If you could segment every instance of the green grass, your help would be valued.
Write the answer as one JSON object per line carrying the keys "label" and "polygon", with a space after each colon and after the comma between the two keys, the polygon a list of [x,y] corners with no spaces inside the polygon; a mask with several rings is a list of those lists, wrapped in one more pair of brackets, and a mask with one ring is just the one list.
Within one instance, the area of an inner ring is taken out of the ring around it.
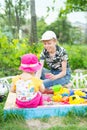
{"label": "green grass", "polygon": [[87,130],[87,124],[86,126],[87,120],[87,115],[86,114],[77,116],[74,112],[69,112],[67,116],[66,117],[62,117],[62,120],[60,117],[57,124],[55,124],[57,125],[53,127],[46,130]]}
{"label": "green grass", "polygon": [[19,116],[12,114],[14,115],[10,114],[8,115],[6,119],[4,119],[3,110],[3,108],[5,103],[6,97],[3,102],[0,102],[0,130],[29,130],[29,128],[26,123],[24,119],[22,118],[24,117]]}
{"label": "green grass", "polygon": [[47,129],[48,130],[87,130],[87,127],[83,127],[85,128],[76,126],[72,125],[74,126],[70,126],[58,127],[59,126]]}
{"label": "green grass", "polygon": [[[47,118],[35,119],[33,120],[33,124],[34,124],[35,120],[39,120],[40,122],[40,124],[39,125],[41,124],[42,126],[41,130],[81,130],[87,130],[87,112],[84,114],[83,115],[79,113],[79,115],[77,115],[73,112],[69,112],[66,117],[55,117]],[[30,127],[30,126],[26,124],[26,122],[23,118],[23,117],[17,115],[11,114],[10,113],[4,121],[3,114],[3,109],[6,99],[6,97],[3,102],[0,102],[0,130],[32,130],[36,129],[34,130],[39,130],[41,129],[39,129],[35,128],[35,125],[33,129],[33,127],[34,126]],[[43,126],[45,126],[49,124],[50,125],[49,129],[47,126],[47,128]],[[41,127],[39,126],[38,126],[38,128]]]}

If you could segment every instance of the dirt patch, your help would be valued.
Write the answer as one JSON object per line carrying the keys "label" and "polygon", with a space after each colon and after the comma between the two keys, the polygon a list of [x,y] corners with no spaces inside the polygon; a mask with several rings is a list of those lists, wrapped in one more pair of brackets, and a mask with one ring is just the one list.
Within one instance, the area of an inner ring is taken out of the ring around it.
{"label": "dirt patch", "polygon": [[60,125],[59,126],[63,125],[62,124],[62,118],[57,118],[59,117],[55,118],[57,117],[54,117],[50,118],[46,118],[38,119],[34,119],[26,120],[26,122],[30,130],[45,130],[52,127]]}

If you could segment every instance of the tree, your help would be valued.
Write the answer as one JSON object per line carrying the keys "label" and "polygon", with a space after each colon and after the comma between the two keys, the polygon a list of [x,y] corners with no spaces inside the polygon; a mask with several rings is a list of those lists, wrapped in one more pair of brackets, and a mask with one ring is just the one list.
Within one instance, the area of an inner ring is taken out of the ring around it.
{"label": "tree", "polygon": [[60,12],[60,16],[66,14],[67,14],[74,11],[76,12],[83,11],[87,11],[87,0],[66,0],[65,5],[65,9],[61,8]]}
{"label": "tree", "polygon": [[[63,9],[61,8],[59,16],[61,16],[59,17],[69,14],[67,13],[76,12],[80,12],[84,11],[84,12],[86,15],[87,18],[87,0],[66,0],[65,7],[65,9]],[[87,45],[87,27],[85,29],[85,42]],[[87,25],[87,23],[85,24]]]}
{"label": "tree", "polygon": [[30,35],[30,43],[37,43],[38,39],[37,38],[37,23],[36,19],[37,21],[36,17],[35,4],[35,0],[30,0],[30,8],[31,18],[31,22]]}
{"label": "tree", "polygon": [[37,18],[37,29],[38,39],[41,39],[42,34],[46,31],[47,25],[45,21],[44,17],[40,18]]}
{"label": "tree", "polygon": [[[4,21],[3,25],[5,25],[8,27],[10,32],[12,32],[14,37],[16,36],[18,38],[19,31],[22,25],[26,23],[26,21],[25,16],[27,15],[25,15],[27,11],[27,10],[29,7],[29,0],[24,0],[26,1],[22,0],[6,0],[4,1],[5,3],[4,7],[3,10],[4,8],[4,13],[1,18],[5,20]],[[4,28],[6,26],[2,27]]]}

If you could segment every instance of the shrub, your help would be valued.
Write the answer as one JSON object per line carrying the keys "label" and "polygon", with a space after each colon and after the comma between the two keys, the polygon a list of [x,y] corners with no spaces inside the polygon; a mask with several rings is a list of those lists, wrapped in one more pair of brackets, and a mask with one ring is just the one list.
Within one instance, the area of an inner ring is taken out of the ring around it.
{"label": "shrub", "polygon": [[[18,68],[20,64],[20,59],[23,54],[28,53],[33,53],[37,55],[39,59],[40,55],[41,50],[42,52],[43,45],[40,43],[34,43],[31,45],[28,40],[29,39],[23,39],[22,41],[18,39],[14,39],[10,41],[7,38],[7,37],[0,32],[0,77],[8,76],[13,75],[19,74],[21,72],[18,69]],[[87,46],[85,45],[71,45],[73,46],[67,45],[63,45],[64,47],[67,51],[69,58],[69,60],[70,66],[72,70],[80,68],[82,69],[84,69],[82,68],[87,69]],[[45,65],[46,67],[48,66],[46,65]]]}
{"label": "shrub", "polygon": [[80,68],[78,69],[87,69],[87,50],[86,52],[87,48],[87,45],[71,45],[73,46],[64,45],[64,48],[66,48],[69,58],[69,62],[72,70]]}

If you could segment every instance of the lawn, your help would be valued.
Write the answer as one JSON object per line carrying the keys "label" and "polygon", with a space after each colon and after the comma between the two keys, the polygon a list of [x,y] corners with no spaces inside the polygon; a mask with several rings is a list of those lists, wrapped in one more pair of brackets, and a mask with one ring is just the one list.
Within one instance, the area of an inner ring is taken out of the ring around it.
{"label": "lawn", "polygon": [[5,120],[4,121],[3,114],[3,109],[6,99],[5,97],[3,102],[0,102],[0,130],[62,130],[60,129],[65,130],[87,130],[87,112],[82,115],[77,116],[76,114],[72,112],[68,113],[69,114],[65,117],[55,117],[47,118],[35,119],[27,120],[27,121],[22,118],[21,116],[9,114]]}

